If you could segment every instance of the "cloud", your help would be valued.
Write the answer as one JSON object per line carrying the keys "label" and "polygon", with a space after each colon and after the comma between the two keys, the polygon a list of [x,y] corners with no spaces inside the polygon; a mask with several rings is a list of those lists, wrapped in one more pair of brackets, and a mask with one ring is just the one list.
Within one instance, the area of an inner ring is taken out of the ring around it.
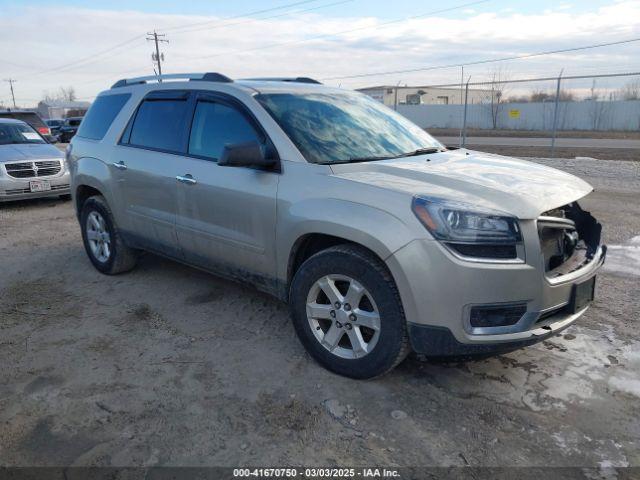
{"label": "cloud", "polygon": [[[16,94],[22,104],[34,104],[45,90],[54,91],[60,86],[74,85],[80,97],[90,98],[122,77],[152,73],[151,55],[152,45],[143,38],[146,31],[166,29],[170,43],[161,45],[166,57],[164,72],[197,71],[219,71],[233,77],[304,75],[322,78],[378,71],[400,70],[566,48],[640,36],[640,1],[623,1],[581,13],[558,10],[534,14],[523,14],[511,9],[487,13],[472,13],[462,16],[420,18],[385,26],[383,20],[370,17],[349,18],[331,15],[329,11],[238,23],[206,16],[150,14],[133,10],[117,12],[92,9],[9,7],[0,12],[0,66],[3,76],[17,77]],[[601,73],[624,69],[640,70],[640,43],[603,49],[510,62],[506,66],[512,78],[555,75],[563,67],[566,74]],[[452,83],[460,80],[460,68],[426,72],[330,82],[351,87],[373,84],[418,83]],[[476,79],[485,78],[492,67],[486,65],[464,69]],[[208,21],[210,28],[184,33],[175,27]],[[103,51],[129,40],[128,44],[94,57],[93,53]],[[329,34],[353,29],[360,30],[335,36]],[[0,101],[7,100],[7,92],[0,92]],[[72,63],[85,57],[91,57],[81,63]],[[330,12],[340,11],[337,5]]]}

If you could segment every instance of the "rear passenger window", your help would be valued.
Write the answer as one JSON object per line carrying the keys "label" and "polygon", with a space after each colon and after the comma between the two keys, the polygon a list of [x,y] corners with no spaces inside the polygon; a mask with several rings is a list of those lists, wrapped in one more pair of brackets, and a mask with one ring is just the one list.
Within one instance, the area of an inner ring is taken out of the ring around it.
{"label": "rear passenger window", "polygon": [[83,119],[80,127],[76,136],[97,140],[101,140],[107,132],[113,121],[124,105],[132,95],[129,94],[115,94],[100,96],[95,100]]}
{"label": "rear passenger window", "polygon": [[132,126],[129,141],[131,145],[173,152],[179,152],[183,150],[182,143],[183,133],[187,115],[188,103],[186,99],[153,99],[144,101],[139,107]]}
{"label": "rear passenger window", "polygon": [[192,125],[189,143],[189,154],[210,158],[216,160],[220,158],[225,145],[230,144],[245,143],[251,141],[262,141],[259,135],[246,117],[238,110],[225,104],[207,101],[201,101],[197,103]]}

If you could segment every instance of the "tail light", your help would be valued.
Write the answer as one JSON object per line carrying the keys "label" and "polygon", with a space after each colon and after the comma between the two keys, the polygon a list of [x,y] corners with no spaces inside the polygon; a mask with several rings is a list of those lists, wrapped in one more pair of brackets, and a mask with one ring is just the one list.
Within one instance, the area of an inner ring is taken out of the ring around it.
{"label": "tail light", "polygon": [[38,127],[37,130],[41,135],[51,135],[51,133],[50,128],[46,127]]}

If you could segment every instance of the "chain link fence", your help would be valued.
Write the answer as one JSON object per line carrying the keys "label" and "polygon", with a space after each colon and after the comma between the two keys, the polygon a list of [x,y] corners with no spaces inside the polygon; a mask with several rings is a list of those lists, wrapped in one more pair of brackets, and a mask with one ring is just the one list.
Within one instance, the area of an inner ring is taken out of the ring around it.
{"label": "chain link fence", "polygon": [[[550,155],[555,156],[559,136],[587,138],[613,138],[610,132],[640,132],[640,72],[630,73],[578,76],[565,76],[519,79],[505,78],[495,75],[488,81],[474,82],[470,77],[464,82],[413,87],[404,86],[384,87],[386,96],[377,95],[377,99],[386,103],[425,129],[443,131],[448,144],[468,145],[470,137],[524,137],[540,139],[535,144],[547,147]],[[363,93],[373,93],[362,88]]]}

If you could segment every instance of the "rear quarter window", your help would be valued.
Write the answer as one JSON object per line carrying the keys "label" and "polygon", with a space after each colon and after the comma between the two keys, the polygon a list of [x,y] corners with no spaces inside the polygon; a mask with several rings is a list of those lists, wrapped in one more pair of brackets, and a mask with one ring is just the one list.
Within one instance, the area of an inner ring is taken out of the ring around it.
{"label": "rear quarter window", "polygon": [[96,99],[82,120],[76,136],[96,140],[101,140],[108,130],[117,115],[131,96],[131,94],[115,94],[101,96]]}

